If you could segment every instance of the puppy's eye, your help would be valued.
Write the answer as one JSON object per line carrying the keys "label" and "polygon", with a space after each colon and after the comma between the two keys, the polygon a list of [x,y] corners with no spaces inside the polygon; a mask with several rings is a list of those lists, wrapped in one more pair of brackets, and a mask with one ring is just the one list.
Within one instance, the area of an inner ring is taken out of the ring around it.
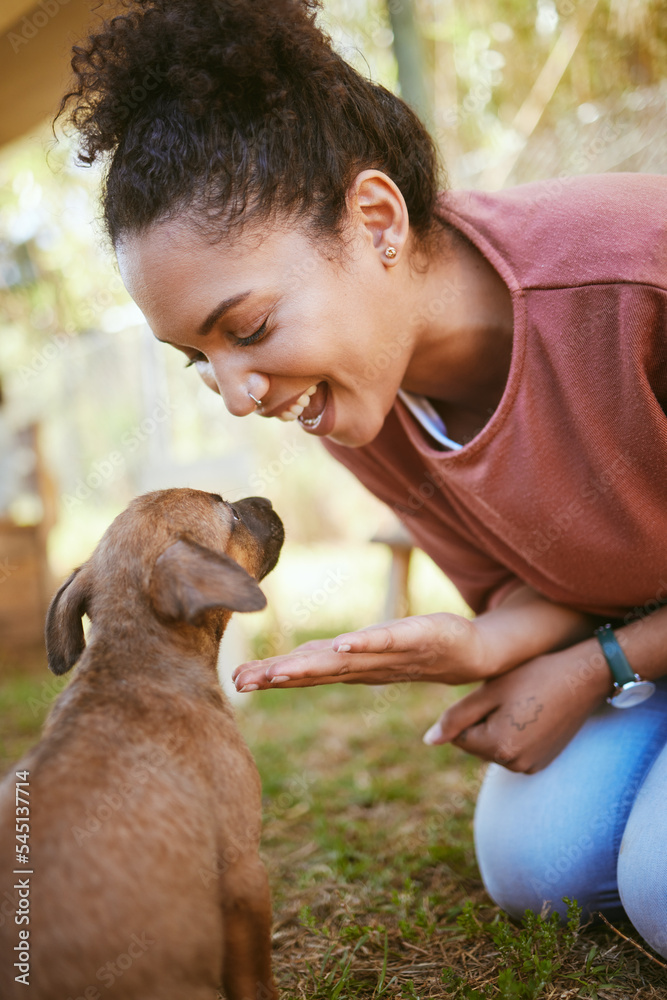
{"label": "puppy's eye", "polygon": [[233,505],[229,504],[229,507],[235,520],[240,520],[240,517],[237,512]]}

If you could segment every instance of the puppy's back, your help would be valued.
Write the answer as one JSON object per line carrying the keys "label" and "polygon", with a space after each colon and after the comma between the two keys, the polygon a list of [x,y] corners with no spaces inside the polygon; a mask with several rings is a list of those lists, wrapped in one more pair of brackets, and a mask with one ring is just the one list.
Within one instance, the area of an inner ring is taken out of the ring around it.
{"label": "puppy's back", "polygon": [[[0,897],[4,902],[0,923],[0,996],[4,999],[29,995],[34,1000],[65,1000],[69,997],[122,997],[126,1000],[214,999],[223,964],[222,906],[230,878],[256,866],[259,837],[260,795],[257,771],[226,706],[215,695],[163,700],[157,691],[150,693],[151,713],[137,726],[133,711],[124,712],[116,703],[90,704],[83,714],[76,691],[68,691],[49,724],[44,739],[0,783]],[[30,900],[29,925],[14,923],[17,876],[12,875],[16,852],[14,791],[16,770],[29,771],[30,826],[29,857]],[[21,926],[30,931],[30,993],[16,981],[14,964]]]}

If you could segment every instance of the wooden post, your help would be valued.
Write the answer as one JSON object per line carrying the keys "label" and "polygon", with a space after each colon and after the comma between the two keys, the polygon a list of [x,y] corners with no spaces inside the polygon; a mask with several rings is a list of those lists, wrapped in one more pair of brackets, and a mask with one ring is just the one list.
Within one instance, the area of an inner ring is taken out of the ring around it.
{"label": "wooden post", "polygon": [[412,539],[402,525],[398,524],[396,528],[386,533],[377,534],[370,540],[374,543],[379,543],[388,545],[391,551],[392,560],[391,564],[387,591],[385,600],[383,620],[391,620],[409,616],[411,612],[409,594],[409,570],[410,560],[414,545]]}

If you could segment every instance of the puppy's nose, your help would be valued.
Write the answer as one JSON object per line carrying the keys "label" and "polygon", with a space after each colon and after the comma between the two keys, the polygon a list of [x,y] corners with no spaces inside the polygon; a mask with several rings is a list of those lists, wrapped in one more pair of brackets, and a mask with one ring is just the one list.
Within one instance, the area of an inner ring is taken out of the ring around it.
{"label": "puppy's nose", "polygon": [[249,497],[244,499],[249,503],[253,503],[259,506],[264,507],[268,509],[273,509],[271,500],[267,498],[263,497]]}

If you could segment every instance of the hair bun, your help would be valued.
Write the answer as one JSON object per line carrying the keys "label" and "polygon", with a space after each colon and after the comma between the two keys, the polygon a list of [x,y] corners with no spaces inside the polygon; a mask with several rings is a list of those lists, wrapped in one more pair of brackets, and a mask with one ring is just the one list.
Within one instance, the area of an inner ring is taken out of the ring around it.
{"label": "hair bun", "polygon": [[430,228],[435,200],[436,155],[431,139],[415,115],[399,98],[360,75],[334,51],[315,20],[322,0],[121,0],[122,10],[73,49],[74,86],[62,100],[59,116],[68,109],[69,119],[80,133],[80,161],[91,165],[102,153],[110,155],[103,197],[107,229],[114,244],[122,231],[138,230],[167,215],[197,205],[200,218],[227,225],[248,215],[250,203],[267,215],[276,208],[313,216],[323,231],[338,232],[345,209],[346,191],[356,172],[369,166],[384,170],[402,189],[416,232]]}
{"label": "hair bun", "polygon": [[255,116],[284,108],[292,87],[321,83],[331,72],[332,54],[328,39],[314,23],[321,0],[123,0],[124,12],[112,18],[101,31],[91,34],[86,44],[73,47],[72,66],[79,86],[62,101],[78,99],[71,119],[83,137],[81,160],[91,164],[99,153],[114,149],[122,140],[130,120],[174,105],[194,119],[209,115],[213,108],[241,119],[246,113]]}

